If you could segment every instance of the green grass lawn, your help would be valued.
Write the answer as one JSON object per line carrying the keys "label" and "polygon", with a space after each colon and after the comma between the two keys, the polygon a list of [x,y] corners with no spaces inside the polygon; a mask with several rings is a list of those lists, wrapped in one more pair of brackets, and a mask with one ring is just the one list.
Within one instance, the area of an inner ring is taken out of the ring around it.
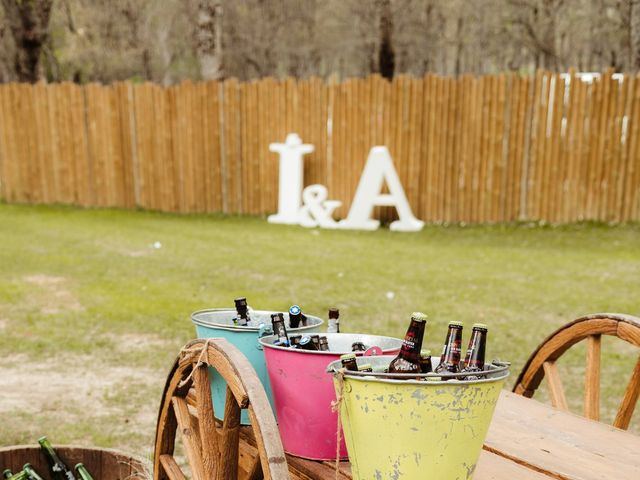
{"label": "green grass lawn", "polygon": [[[521,225],[473,227],[427,227],[420,233],[330,231],[268,225],[264,219],[214,216],[177,216],[158,213],[1,205],[0,213],[0,445],[31,443],[45,433],[55,442],[114,447],[147,456],[151,453],[157,409],[166,374],[180,347],[196,334],[188,315],[196,309],[232,305],[233,298],[244,294],[255,308],[283,310],[298,302],[305,311],[325,317],[328,307],[339,306],[344,331],[403,336],[412,311],[420,310],[430,314],[425,343],[436,352],[440,350],[449,320],[489,324],[488,355],[514,362],[509,388],[529,354],[553,329],[582,314],[604,311],[640,314],[640,225],[619,226],[583,225],[544,227]],[[603,419],[610,423],[638,354],[619,341],[606,341],[603,346]],[[563,358],[561,371],[573,410],[580,412],[585,353],[579,346]],[[640,432],[639,413],[631,428]]]}

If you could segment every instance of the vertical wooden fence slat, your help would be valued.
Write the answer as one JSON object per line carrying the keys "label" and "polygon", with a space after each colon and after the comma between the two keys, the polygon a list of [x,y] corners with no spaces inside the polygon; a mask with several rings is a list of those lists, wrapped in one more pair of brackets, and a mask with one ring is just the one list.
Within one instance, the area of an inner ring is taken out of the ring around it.
{"label": "vertical wooden fence slat", "polygon": [[635,81],[634,102],[633,113],[628,124],[631,128],[629,136],[629,154],[630,168],[629,170],[630,184],[627,190],[627,198],[625,203],[629,205],[629,213],[624,220],[632,220],[636,221],[640,220],[640,137],[640,75],[636,75]]}

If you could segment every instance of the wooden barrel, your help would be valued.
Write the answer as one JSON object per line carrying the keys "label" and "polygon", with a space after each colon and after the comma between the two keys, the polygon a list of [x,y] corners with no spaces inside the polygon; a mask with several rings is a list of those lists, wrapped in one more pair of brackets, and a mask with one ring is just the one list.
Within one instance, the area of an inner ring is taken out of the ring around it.
{"label": "wooden barrel", "polygon": [[[78,463],[83,463],[95,480],[123,480],[146,479],[152,478],[149,471],[141,459],[111,449],[76,447],[78,446],[54,446],[56,451],[65,464],[72,469]],[[25,463],[31,463],[36,471],[46,480],[51,480],[48,464],[39,446],[22,445],[9,447],[0,447],[0,471],[9,468],[14,473],[20,471]]]}

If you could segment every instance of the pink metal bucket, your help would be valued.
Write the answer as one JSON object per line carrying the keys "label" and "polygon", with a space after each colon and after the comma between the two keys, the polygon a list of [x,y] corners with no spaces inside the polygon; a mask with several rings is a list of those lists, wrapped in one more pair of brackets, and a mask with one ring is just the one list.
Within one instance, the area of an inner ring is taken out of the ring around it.
{"label": "pink metal bucket", "polygon": [[[330,351],[310,351],[273,346],[276,336],[261,337],[260,342],[263,346],[268,375],[272,390],[276,416],[284,448],[287,453],[304,458],[316,460],[330,460],[336,458],[337,426],[337,413],[332,412],[331,403],[336,397],[332,379],[326,373],[327,364],[336,360],[343,354],[351,352],[351,344],[358,341],[369,347],[379,346],[384,354],[396,354],[400,349],[403,340],[389,337],[359,334],[326,334]],[[340,447],[340,457],[347,458],[347,451],[343,435]]]}

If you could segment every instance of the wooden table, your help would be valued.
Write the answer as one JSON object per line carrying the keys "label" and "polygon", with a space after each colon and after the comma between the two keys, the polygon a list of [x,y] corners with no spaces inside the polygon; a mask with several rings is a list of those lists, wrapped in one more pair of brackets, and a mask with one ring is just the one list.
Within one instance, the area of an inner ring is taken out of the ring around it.
{"label": "wooden table", "polygon": [[[640,437],[607,425],[557,410],[534,400],[503,391],[500,397],[473,480],[547,480],[551,479],[584,480],[606,479],[625,480],[640,480]],[[334,462],[316,462],[288,456],[289,468],[294,478],[309,479],[334,479],[335,475]],[[349,462],[341,462],[339,479],[344,480],[352,479]]]}

